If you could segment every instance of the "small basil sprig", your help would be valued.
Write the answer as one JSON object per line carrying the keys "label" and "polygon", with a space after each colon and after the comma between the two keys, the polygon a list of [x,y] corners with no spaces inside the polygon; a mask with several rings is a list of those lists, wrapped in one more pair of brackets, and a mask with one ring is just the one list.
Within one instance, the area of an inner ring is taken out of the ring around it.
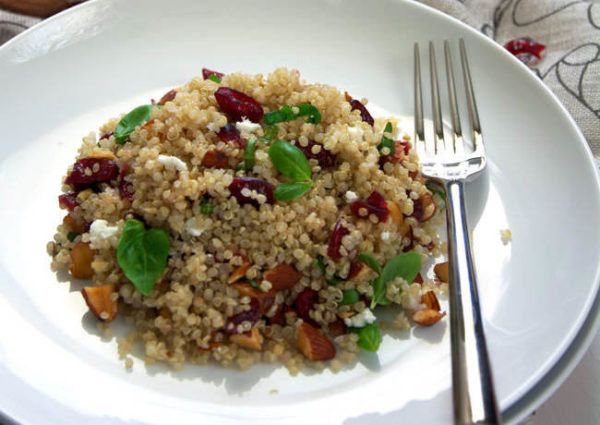
{"label": "small basil sprig", "polygon": [[354,304],[359,301],[360,296],[357,290],[353,289],[347,289],[342,292],[342,298],[339,303],[341,305],[347,305]]}
{"label": "small basil sprig", "polygon": [[168,235],[164,230],[158,229],[150,229],[146,230],[144,224],[140,221],[133,219],[128,219],[125,223],[122,234],[117,247],[117,261],[126,276],[133,284],[138,291],[145,295],[149,295],[152,291],[157,281],[161,276],[166,268],[170,244]]}
{"label": "small basil sprig", "polygon": [[382,340],[382,337],[377,323],[372,323],[360,328],[352,330],[358,335],[358,339],[357,344],[366,351],[375,352],[378,350]]}
{"label": "small basil sprig", "polygon": [[251,171],[255,164],[255,158],[256,146],[257,140],[253,138],[246,141],[244,152],[244,171]]}
{"label": "small basil sprig", "polygon": [[211,74],[206,78],[216,83],[221,83],[221,78],[217,75],[215,74]]}
{"label": "small basil sprig", "polygon": [[210,200],[206,199],[204,199],[199,205],[199,209],[201,214],[206,215],[211,215],[214,211],[215,206]]}
{"label": "small basil sprig", "polygon": [[149,120],[153,106],[151,105],[142,105],[135,108],[122,118],[117,125],[114,132],[114,136],[117,144],[124,144],[136,127],[144,123]]}
{"label": "small basil sprig", "polygon": [[304,103],[293,106],[284,106],[278,110],[264,114],[264,122],[270,125],[293,120],[299,117],[307,116],[307,123],[319,123],[321,120],[321,115],[317,108],[309,103]]}
{"label": "small basil sprig", "polygon": [[[382,155],[393,155],[395,152],[395,141],[385,136],[385,133],[391,133],[393,130],[392,124],[388,122],[384,129],[384,135],[382,136],[380,144],[377,147]],[[388,148],[388,152],[384,153],[382,152],[384,148]]]}
{"label": "small basil sprig", "polygon": [[263,142],[266,144],[268,144],[273,141],[273,139],[277,138],[278,133],[278,129],[276,125],[269,125],[264,131],[264,135],[259,137],[259,141]]}
{"label": "small basil sprig", "polygon": [[302,151],[294,145],[282,140],[278,140],[271,145],[268,152],[270,158],[276,169],[290,180],[290,182],[279,184],[275,189],[274,194],[275,198],[281,201],[289,201],[301,196],[312,188],[313,184],[311,179],[312,175],[310,164]]}
{"label": "small basil sprig", "polygon": [[372,282],[373,290],[373,296],[371,300],[370,308],[372,309],[377,305],[386,305],[390,303],[386,296],[387,284],[399,276],[409,283],[412,283],[421,269],[421,259],[420,255],[414,252],[407,252],[391,258],[382,268],[372,256],[366,253],[361,253],[358,258],[376,272],[379,276]]}

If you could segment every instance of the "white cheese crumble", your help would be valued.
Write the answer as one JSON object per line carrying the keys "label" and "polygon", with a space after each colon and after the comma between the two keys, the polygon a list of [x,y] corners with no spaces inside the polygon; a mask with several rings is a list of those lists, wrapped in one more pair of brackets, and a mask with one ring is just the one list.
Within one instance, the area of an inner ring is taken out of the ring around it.
{"label": "white cheese crumble", "polygon": [[346,201],[349,203],[354,201],[358,199],[358,197],[356,193],[352,191],[347,191],[345,194]]}
{"label": "white cheese crumble", "polygon": [[237,129],[241,133],[252,133],[260,129],[261,128],[260,124],[255,123],[245,118],[242,121],[234,123]]}
{"label": "white cheese crumble", "polygon": [[500,231],[500,235],[502,243],[505,245],[512,241],[512,231],[509,229],[501,229]]}
{"label": "white cheese crumble", "polygon": [[359,127],[355,127],[353,126],[347,128],[348,132],[353,139],[361,139],[364,133],[363,129]]}
{"label": "white cheese crumble", "polygon": [[390,232],[386,231],[385,231],[381,233],[381,237],[382,241],[388,241],[390,237]]}
{"label": "white cheese crumble", "polygon": [[366,308],[361,312],[349,318],[344,318],[345,324],[349,327],[361,328],[376,321],[376,317],[375,317],[370,309]]}
{"label": "white cheese crumble", "polygon": [[92,222],[89,231],[89,238],[91,243],[94,244],[102,240],[107,239],[115,235],[118,231],[118,226],[109,226],[107,221],[102,219],[97,219]]}
{"label": "white cheese crumble", "polygon": [[174,156],[164,155],[158,155],[158,162],[165,166],[167,168],[175,169],[181,172],[189,170],[186,163],[180,159]]}
{"label": "white cheese crumble", "polygon": [[203,233],[204,229],[198,227],[195,218],[191,217],[193,218],[188,219],[185,224],[185,229],[187,233],[194,237],[198,237],[199,236]]}
{"label": "white cheese crumble", "polygon": [[218,125],[212,122],[209,122],[206,127],[207,127],[208,130],[216,133],[219,132],[220,128]]}

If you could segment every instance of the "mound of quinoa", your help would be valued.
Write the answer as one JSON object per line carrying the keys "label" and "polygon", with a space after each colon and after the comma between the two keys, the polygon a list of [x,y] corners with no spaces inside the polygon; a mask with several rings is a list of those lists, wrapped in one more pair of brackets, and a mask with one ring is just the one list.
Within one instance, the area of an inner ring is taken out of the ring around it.
{"label": "mound of quinoa", "polygon": [[[83,139],[77,158],[105,158],[118,166],[109,179],[84,188],[66,182],[74,167],[67,170],[61,203],[67,215],[48,247],[54,270],[71,268],[73,247],[85,243],[92,254],[89,286],[113,284],[111,299],[118,304],[118,316],[125,317],[133,330],[128,338],[119,341],[119,351],[130,367],[129,351],[137,344],[143,348],[146,362],[162,361],[179,368],[186,363],[216,362],[227,367],[247,368],[258,361],[281,362],[294,374],[307,365],[329,365],[334,371],[355,360],[358,336],[347,328],[353,317],[365,313],[373,293],[372,281],[377,275],[367,268],[356,274],[357,254],[367,252],[381,264],[400,253],[413,250],[424,258],[441,254],[437,230],[442,218],[438,204],[433,217],[423,217],[423,200],[439,204],[420,175],[418,159],[407,135],[401,133],[394,118],[375,119],[372,125],[348,96],[331,86],[305,83],[297,71],[278,69],[268,76],[232,74],[217,77],[220,82],[198,77],[170,92],[152,109],[149,119],[135,129],[121,145],[113,135],[121,116],[101,126],[99,140],[93,132]],[[168,233],[170,245],[166,268],[149,295],[144,295],[126,278],[115,256],[125,222],[133,218]],[[270,128],[272,140],[285,140],[312,153],[312,189],[291,201],[271,201],[259,191],[242,191],[254,202],[241,205],[230,189],[234,178],[253,177],[276,186],[286,181],[268,156],[270,141],[262,139]],[[321,122],[313,123],[302,117],[271,126],[242,119],[237,122],[221,110],[214,94],[222,86],[251,96],[267,113],[287,105],[312,104],[321,114]],[[425,308],[420,297],[427,291],[444,289],[437,281],[408,283],[399,278],[389,283],[386,293],[396,318],[380,327],[406,329],[413,325],[410,314]],[[334,344],[335,356],[326,363],[310,360],[298,347],[297,330],[306,321]],[[374,214],[353,214],[350,203],[367,199],[375,191],[400,210],[402,224],[390,217],[383,222]],[[233,332],[227,326],[231,319],[256,307],[252,296],[238,288],[249,285],[255,293],[270,293],[272,300],[257,320],[235,322]],[[264,274],[282,264],[290,265],[298,274],[293,286],[275,291]],[[392,123],[396,146],[394,156],[383,159],[379,146],[387,122]],[[260,348],[248,348],[231,337],[255,329],[261,336]],[[243,167],[246,141],[257,138],[254,166],[246,171]],[[332,231],[339,222],[346,230],[336,251],[340,258],[331,258]],[[238,142],[223,140],[219,133],[228,124],[239,132]],[[351,304],[340,304],[344,291],[355,289],[360,297]],[[205,157],[211,151],[219,152],[222,162],[208,167]],[[299,295],[308,290],[313,296],[306,309],[299,307]],[[326,150],[328,161],[320,163],[318,153]],[[243,272],[237,280],[231,279],[236,270]]]}

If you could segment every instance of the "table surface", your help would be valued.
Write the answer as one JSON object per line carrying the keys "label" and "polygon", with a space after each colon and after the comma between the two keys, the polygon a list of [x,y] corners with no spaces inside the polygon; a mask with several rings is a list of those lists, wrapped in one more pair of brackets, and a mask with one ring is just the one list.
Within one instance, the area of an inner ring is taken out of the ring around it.
{"label": "table surface", "polygon": [[566,381],[548,401],[542,405],[531,419],[531,425],[600,425],[600,334],[598,334],[580,363]]}

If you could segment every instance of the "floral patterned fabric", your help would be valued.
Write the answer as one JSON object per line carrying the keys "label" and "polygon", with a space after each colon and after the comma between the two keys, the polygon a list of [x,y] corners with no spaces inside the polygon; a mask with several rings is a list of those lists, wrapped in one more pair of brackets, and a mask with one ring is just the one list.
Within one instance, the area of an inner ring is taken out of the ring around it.
{"label": "floral patterned fabric", "polygon": [[502,45],[511,40],[522,37],[528,37],[547,46],[544,58],[532,69],[550,88],[564,104],[579,125],[596,157],[600,158],[600,2],[590,0],[423,0],[422,2],[449,14],[478,29]]}

